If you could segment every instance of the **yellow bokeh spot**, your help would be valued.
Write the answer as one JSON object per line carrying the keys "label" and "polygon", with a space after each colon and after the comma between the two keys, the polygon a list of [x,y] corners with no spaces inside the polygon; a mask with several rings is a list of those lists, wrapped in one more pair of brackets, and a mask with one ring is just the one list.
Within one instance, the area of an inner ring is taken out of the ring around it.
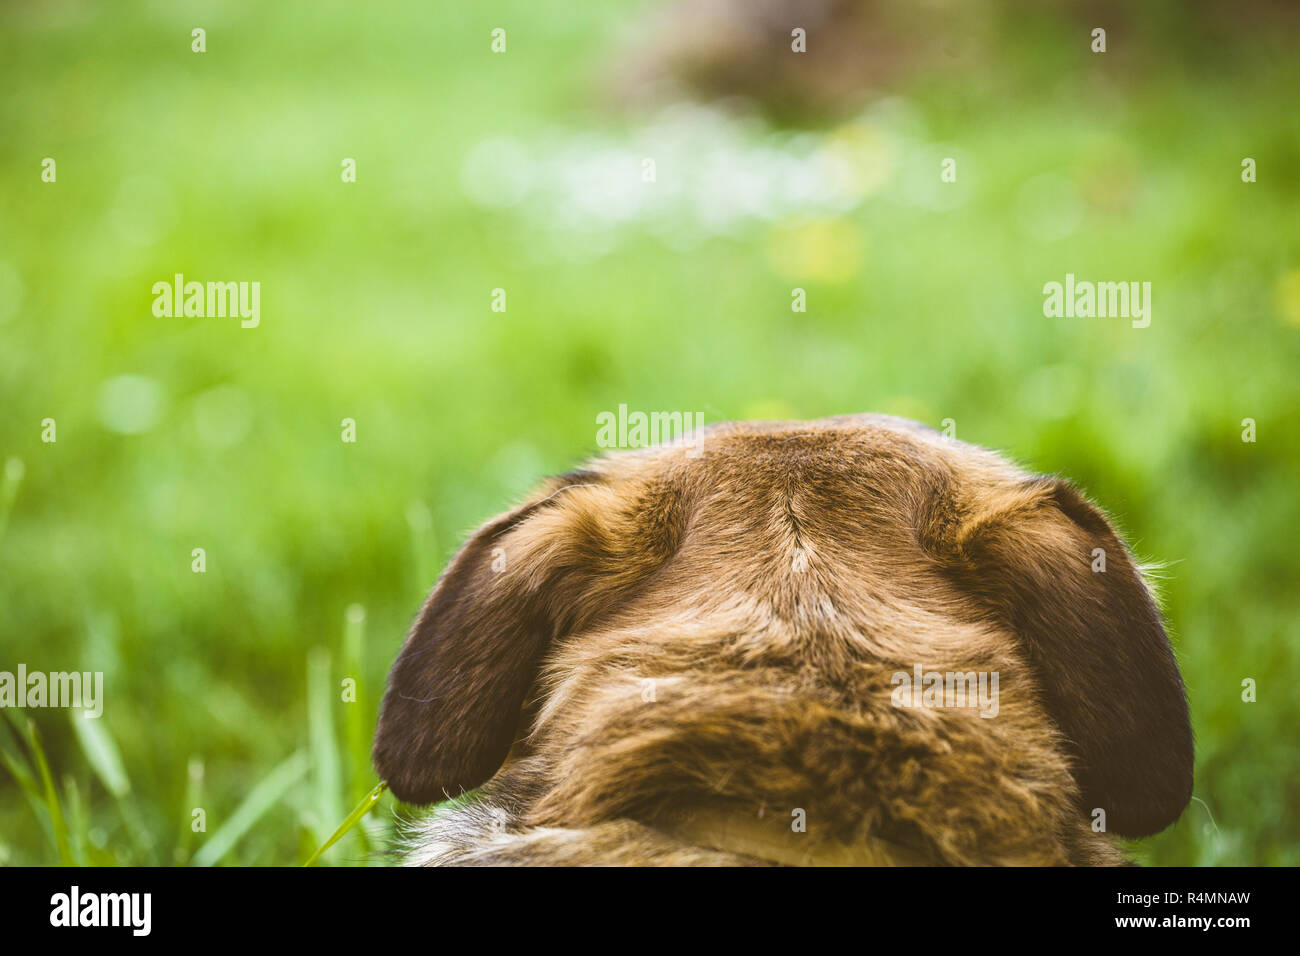
{"label": "yellow bokeh spot", "polygon": [[773,268],[779,275],[794,281],[804,280],[843,282],[853,277],[861,266],[865,243],[860,231],[854,224],[842,219],[811,219],[785,222],[775,227],[768,240],[768,257]]}
{"label": "yellow bokeh spot", "polygon": [[1300,269],[1293,269],[1284,273],[1278,278],[1274,291],[1275,306],[1279,315],[1290,325],[1300,328]]}
{"label": "yellow bokeh spot", "polygon": [[827,138],[822,148],[827,156],[836,161],[835,168],[846,193],[855,197],[859,201],[877,191],[889,178],[893,165],[892,144],[884,132],[874,127],[857,123],[836,128]]}

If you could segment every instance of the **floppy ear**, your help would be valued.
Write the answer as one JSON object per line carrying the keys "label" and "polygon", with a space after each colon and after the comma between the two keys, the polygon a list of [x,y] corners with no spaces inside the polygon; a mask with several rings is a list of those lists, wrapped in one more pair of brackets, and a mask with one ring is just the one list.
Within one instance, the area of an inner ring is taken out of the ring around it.
{"label": "floppy ear", "polygon": [[[1190,799],[1193,780],[1193,744],[1184,686],[1158,610],[1125,544],[1102,514],[1066,481],[1041,477],[1025,482],[976,516],[957,534],[958,563],[965,582],[1018,636],[1039,678],[1049,712],[1071,745],[1085,813],[1103,807],[1109,831],[1134,838],[1155,833],[1175,820]],[[1104,556],[1104,571],[1099,569],[1098,548]]]}
{"label": "floppy ear", "polygon": [[528,506],[494,520],[477,531],[454,557],[429,596],[390,673],[387,692],[382,702],[372,755],[377,772],[401,801],[418,804],[432,803],[473,788],[488,778],[502,763],[513,742],[522,701],[552,633],[535,595],[520,586],[519,576],[493,570],[493,564],[509,567],[511,557],[505,551],[493,552],[514,528],[527,518],[536,506]]}
{"label": "floppy ear", "polygon": [[442,800],[482,784],[501,766],[514,742],[525,697],[553,640],[584,625],[609,607],[616,596],[667,557],[675,545],[675,532],[654,534],[640,526],[643,515],[663,514],[662,506],[628,510],[618,494],[590,472],[574,472],[554,482],[528,504],[479,528],[450,563],[426,602],[391,671],[371,755],[378,773],[400,800],[418,805]]}

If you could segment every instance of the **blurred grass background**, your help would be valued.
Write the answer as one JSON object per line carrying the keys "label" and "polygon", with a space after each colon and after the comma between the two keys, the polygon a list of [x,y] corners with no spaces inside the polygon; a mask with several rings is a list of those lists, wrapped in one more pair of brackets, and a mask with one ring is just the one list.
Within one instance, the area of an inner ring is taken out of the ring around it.
{"label": "blurred grass background", "polygon": [[[292,864],[304,860],[375,782],[365,756],[385,673],[422,598],[463,534],[538,481],[595,451],[595,416],[604,409],[703,410],[709,420],[886,411],[956,427],[958,437],[1004,450],[1030,467],[1070,475],[1119,519],[1142,558],[1165,562],[1165,607],[1190,694],[1197,741],[1197,798],[1178,824],[1135,849],[1150,864],[1295,864],[1300,858],[1297,665],[1300,298],[1300,64],[1295,20],[1280,6],[1248,3],[1230,15],[1202,5],[880,5],[896,44],[959,49],[944,69],[891,69],[852,114],[618,105],[611,76],[648,3],[421,5],[11,2],[0,9],[0,670],[103,670],[106,702],[101,721],[34,709],[0,729],[0,862]],[[844,145],[856,177],[844,196],[769,204],[760,181],[721,214],[684,186],[710,162],[740,177],[754,157],[802,157]],[[150,286],[179,272],[192,279],[261,281],[262,326],[246,331],[233,319],[155,319]],[[1041,287],[1065,276],[1153,283],[1153,323],[1138,331],[1121,319],[1044,319]],[[616,216],[570,164],[598,153],[632,159],[674,130],[650,187],[631,171],[638,198]],[[324,858],[335,863],[377,860],[391,814],[385,806]],[[942,156],[958,158],[958,182],[937,182]],[[1087,50],[1094,25],[1108,27],[1108,53]],[[507,54],[489,52],[492,28],[507,28]],[[207,53],[190,52],[192,28],[207,29]],[[342,158],[357,159],[357,183],[340,182]],[[1242,158],[1258,161],[1258,183],[1241,182]],[[57,183],[40,181],[42,158],[57,159]],[[808,312],[791,313],[793,287],[807,290]],[[57,420],[57,443],[41,442],[42,419]],[[357,443],[340,441],[342,419],[356,419]],[[1246,677],[1258,681],[1258,704],[1240,700]],[[507,289],[507,312],[490,310],[492,289]],[[343,680],[358,681],[357,703],[341,702]],[[1241,441],[1243,418],[1257,421],[1258,442]],[[191,550],[202,547],[208,570],[193,574]]]}

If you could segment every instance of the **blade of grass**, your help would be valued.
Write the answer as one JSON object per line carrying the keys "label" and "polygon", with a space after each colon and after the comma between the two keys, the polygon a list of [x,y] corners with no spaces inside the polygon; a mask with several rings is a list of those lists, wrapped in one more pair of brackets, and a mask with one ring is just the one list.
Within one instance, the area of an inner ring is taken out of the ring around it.
{"label": "blade of grass", "polygon": [[[345,702],[344,713],[345,748],[348,759],[348,792],[352,803],[365,797],[365,787],[371,777],[369,756],[370,730],[368,715],[368,697],[365,692],[364,671],[364,649],[366,612],[362,604],[352,604],[346,610],[343,644],[344,672],[354,681],[352,701]],[[363,852],[370,849],[370,839],[365,826],[355,830]]]}
{"label": "blade of grass", "polygon": [[26,765],[26,759],[21,750],[12,749],[6,743],[0,750],[0,761],[17,782],[30,806],[45,837],[53,845],[56,841],[50,823],[44,794],[32,771]]}
{"label": "blade of grass", "polygon": [[372,809],[387,789],[387,785],[381,782],[370,791],[357,805],[333,833],[312,855],[302,866],[310,866],[343,837]]}
{"label": "blade of grass", "polygon": [[44,796],[33,772],[26,765],[26,757],[16,745],[16,741],[21,735],[14,733],[15,741],[11,741],[8,733],[0,736],[0,759],[22,789],[31,797],[43,804]]}
{"label": "blade of grass", "polygon": [[307,772],[310,766],[308,755],[303,751],[297,751],[276,767],[250,791],[245,799],[230,817],[195,854],[192,863],[197,866],[210,866],[219,862],[249,829],[277,803]]}
{"label": "blade of grass", "polygon": [[20,742],[25,739],[14,717],[5,710],[5,719],[0,724],[6,731],[0,735],[0,761],[14,778],[23,792],[46,838],[52,845],[56,842],[48,817],[44,794]]}
{"label": "blade of grass", "polygon": [[88,719],[76,711],[69,711],[74,734],[89,764],[105,787],[113,797],[120,800],[130,792],[131,785],[114,739],[102,723],[102,719]]}
{"label": "blade of grass", "polygon": [[66,796],[68,806],[67,819],[73,858],[78,866],[86,866],[88,849],[90,844],[88,811],[74,776],[70,773],[63,776],[63,790]]}
{"label": "blade of grass", "polygon": [[313,788],[315,823],[315,840],[323,840],[330,820],[337,819],[343,813],[339,801],[342,790],[339,747],[334,725],[333,694],[331,683],[331,655],[327,648],[315,647],[308,654],[308,707],[309,737],[313,762]]}
{"label": "blade of grass", "polygon": [[131,791],[131,784],[114,738],[101,718],[87,718],[82,711],[70,710],[69,714],[75,736],[87,761],[115,801],[140,862],[152,862],[152,841],[133,804],[126,799]]}
{"label": "blade of grass", "polygon": [[176,863],[186,863],[189,859],[195,831],[194,827],[193,812],[201,805],[205,768],[204,762],[199,755],[191,755],[187,765],[187,778],[185,798],[182,808],[182,818],[179,836],[173,852],[173,858]]}
{"label": "blade of grass", "polygon": [[28,738],[44,789],[47,807],[61,865],[66,866],[74,865],[68,833],[62,810],[60,799],[40,739],[36,724],[29,717],[27,726]]}

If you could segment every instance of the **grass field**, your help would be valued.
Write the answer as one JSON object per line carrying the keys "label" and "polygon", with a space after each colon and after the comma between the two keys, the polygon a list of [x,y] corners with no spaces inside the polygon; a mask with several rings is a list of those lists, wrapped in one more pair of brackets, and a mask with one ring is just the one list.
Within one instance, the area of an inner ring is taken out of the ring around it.
{"label": "grass field", "polygon": [[[860,114],[790,129],[699,107],[617,112],[596,95],[616,28],[639,5],[502,3],[447,5],[68,3],[0,7],[0,669],[103,671],[103,718],[33,708],[0,722],[0,862],[292,864],[304,860],[376,781],[366,756],[384,676],[415,610],[465,531],[595,450],[596,414],[615,408],[704,411],[708,420],[886,411],[923,420],[1077,482],[1117,517],[1142,559],[1162,562],[1165,609],[1189,691],[1197,742],[1196,801],[1176,826],[1134,849],[1149,864],[1300,863],[1298,740],[1300,374],[1300,65],[1293,28],[1198,28],[1171,5],[1112,25],[1107,54],[1090,54],[1084,20],[1040,12],[990,13],[990,56],[967,76],[902,75]],[[1045,318],[1042,287],[1066,276],[1152,282],[1152,320]],[[261,322],[154,316],[152,286],[174,276],[261,282]],[[393,813],[387,797],[367,824],[323,857],[332,864],[375,860]],[[508,53],[492,54],[489,32],[508,28]],[[942,158],[956,157],[957,182],[940,182]],[[656,156],[656,182],[643,182],[641,157]],[[206,28],[206,53],[191,52],[193,27]],[[806,290],[807,312],[791,312],[792,288]],[[1257,161],[1257,182],[1242,182],[1243,158]],[[343,159],[356,159],[356,183],[341,180]],[[1244,679],[1257,682],[1257,702],[1242,702]]]}

